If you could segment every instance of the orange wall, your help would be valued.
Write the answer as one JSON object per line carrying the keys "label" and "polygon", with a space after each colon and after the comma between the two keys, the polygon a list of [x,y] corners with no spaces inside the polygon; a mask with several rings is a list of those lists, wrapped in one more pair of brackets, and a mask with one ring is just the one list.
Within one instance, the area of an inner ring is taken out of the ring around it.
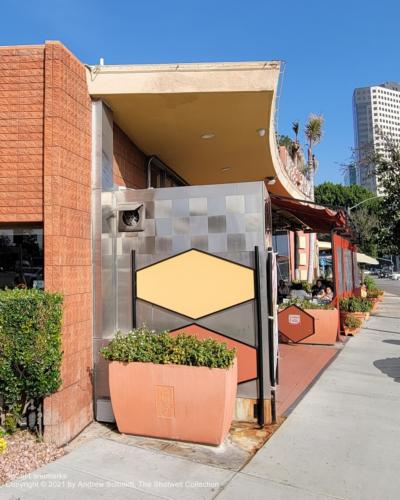
{"label": "orange wall", "polygon": [[0,222],[41,222],[43,218],[43,129],[44,107],[44,46],[22,46],[20,47],[0,47]]}
{"label": "orange wall", "polygon": [[44,165],[44,226],[45,248],[45,285],[47,290],[63,292],[64,298],[64,312],[62,338],[63,355],[62,372],[63,385],[58,393],[46,399],[44,408],[45,438],[59,444],[67,442],[80,432],[93,418],[91,374],[92,370],[92,277],[91,254],[91,102],[87,89],[84,66],[60,43],[51,42],[45,45]]}

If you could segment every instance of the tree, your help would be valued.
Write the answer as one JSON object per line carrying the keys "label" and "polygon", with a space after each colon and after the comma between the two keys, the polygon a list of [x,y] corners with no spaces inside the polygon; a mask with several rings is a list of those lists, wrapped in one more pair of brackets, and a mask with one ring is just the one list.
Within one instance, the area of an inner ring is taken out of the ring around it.
{"label": "tree", "polygon": [[[311,114],[309,117],[305,127],[305,133],[308,143],[308,175],[310,182],[311,199],[314,199],[314,181],[316,168],[317,164],[313,154],[313,147],[320,142],[323,132],[323,126],[324,120],[322,116],[320,115]],[[311,232],[309,243],[309,256],[308,277],[308,282],[312,282],[313,276],[313,266],[315,250],[315,234]]]}
{"label": "tree", "polygon": [[[363,186],[357,185],[345,186],[341,184],[337,184],[330,182],[325,182],[315,187],[315,201],[321,204],[332,208],[347,209],[352,207],[363,201],[373,197],[373,193]],[[364,208],[368,208],[372,211],[377,211],[379,207],[379,199],[375,199],[367,202],[363,205]]]}
{"label": "tree", "polygon": [[320,142],[323,134],[323,128],[324,118],[320,115],[311,114],[309,117],[305,127],[305,134],[308,144],[308,176],[311,183],[311,192],[313,197],[314,186],[315,166],[313,151],[313,147]]}
{"label": "tree", "polygon": [[381,246],[385,253],[390,254],[400,254],[400,145],[390,138],[384,137],[384,154],[375,154],[371,162],[375,167],[375,173],[377,177],[377,182],[378,190],[382,195],[380,199],[381,204],[380,209],[380,217],[382,221],[379,232],[379,238]]}
{"label": "tree", "polygon": [[[380,213],[381,209],[381,200],[376,198],[372,200],[373,194],[367,188],[357,185],[345,186],[341,184],[335,184],[331,182],[325,182],[315,188],[315,201],[320,204],[333,208],[347,210],[353,208],[350,212],[350,223],[359,238],[359,247],[362,252],[372,256],[377,256],[379,250],[381,255],[379,234],[381,223]],[[355,206],[364,201],[359,207]]]}

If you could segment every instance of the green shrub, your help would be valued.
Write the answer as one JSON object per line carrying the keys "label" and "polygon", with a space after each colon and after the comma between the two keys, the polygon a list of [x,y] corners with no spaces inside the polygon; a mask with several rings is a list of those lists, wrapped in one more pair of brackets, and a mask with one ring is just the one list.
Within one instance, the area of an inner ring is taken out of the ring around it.
{"label": "green shrub", "polygon": [[345,319],[344,324],[349,328],[358,328],[362,325],[362,321],[358,318],[349,314]]}
{"label": "green shrub", "polygon": [[236,354],[234,349],[229,349],[225,343],[220,343],[212,339],[201,340],[196,337],[182,333],[176,336],[172,336],[167,332],[156,332],[143,327],[125,334],[118,332],[106,347],[102,348],[100,352],[106,360],[125,362],[146,362],[158,364],[172,364],[196,366],[203,366],[211,368],[228,368],[233,364]]}
{"label": "green shrub", "polygon": [[364,278],[364,283],[363,283],[366,287],[368,291],[377,290],[378,288],[375,281],[371,276],[367,275],[365,275]]}
{"label": "green shrub", "polygon": [[292,305],[296,305],[302,309],[334,309],[334,306],[330,303],[325,304],[315,303],[309,300],[297,298],[293,298],[284,303],[280,304],[279,307],[280,310],[286,309],[288,306]]}
{"label": "green shrub", "polygon": [[373,304],[369,299],[359,297],[351,296],[352,297],[345,298],[340,300],[339,305],[341,311],[350,312],[368,312],[373,308]]}
{"label": "green shrub", "polygon": [[[2,401],[0,411],[15,416],[29,399],[45,397],[55,392],[61,386],[60,368],[62,355],[61,344],[62,297],[58,294],[54,294],[38,290],[15,289],[0,291],[0,401]],[[8,415],[10,427],[12,427],[11,417]]]}
{"label": "green shrub", "polygon": [[301,288],[308,293],[310,293],[312,292],[312,288],[311,284],[306,281],[298,280],[292,280],[292,285],[301,285]]}
{"label": "green shrub", "polygon": [[373,290],[368,290],[367,294],[367,298],[370,298],[375,299],[381,296],[380,291],[379,289]]}

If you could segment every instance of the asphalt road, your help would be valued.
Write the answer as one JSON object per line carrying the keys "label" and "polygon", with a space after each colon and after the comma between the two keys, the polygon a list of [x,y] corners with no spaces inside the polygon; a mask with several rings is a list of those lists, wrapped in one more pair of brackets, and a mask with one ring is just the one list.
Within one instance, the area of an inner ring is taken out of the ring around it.
{"label": "asphalt road", "polygon": [[400,296],[400,280],[382,279],[373,276],[376,282],[378,287],[382,289],[386,292],[399,296]]}

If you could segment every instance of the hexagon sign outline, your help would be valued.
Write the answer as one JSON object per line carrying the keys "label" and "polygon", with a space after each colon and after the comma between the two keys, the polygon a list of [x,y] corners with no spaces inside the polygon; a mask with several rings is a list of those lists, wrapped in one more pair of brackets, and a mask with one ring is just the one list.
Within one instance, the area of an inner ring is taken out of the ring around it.
{"label": "hexagon sign outline", "polygon": [[158,306],[193,319],[197,319],[254,299],[254,271],[250,268],[201,251],[193,249],[168,258],[137,271],[136,276],[136,297]]}
{"label": "hexagon sign outline", "polygon": [[174,336],[180,333],[184,333],[195,336],[200,339],[210,338],[216,340],[217,342],[224,343],[230,348],[234,347],[236,349],[238,366],[238,384],[257,379],[257,350],[255,346],[252,346],[216,331],[211,330],[195,323],[169,331],[169,333]]}
{"label": "hexagon sign outline", "polygon": [[279,333],[294,343],[298,343],[314,334],[315,334],[315,318],[305,311],[296,305],[291,305],[278,313],[278,327]]}

